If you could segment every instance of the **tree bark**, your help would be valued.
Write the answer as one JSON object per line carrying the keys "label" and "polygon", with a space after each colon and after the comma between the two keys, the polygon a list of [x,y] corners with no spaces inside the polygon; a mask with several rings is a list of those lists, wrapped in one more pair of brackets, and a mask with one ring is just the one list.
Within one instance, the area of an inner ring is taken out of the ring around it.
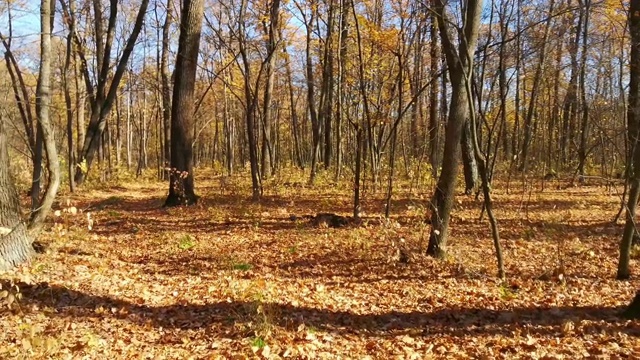
{"label": "tree bark", "polygon": [[7,119],[6,120],[0,112],[0,233],[0,270],[7,270],[16,266],[29,260],[33,254],[33,250],[31,246],[32,241],[27,231],[26,226],[21,218],[19,197],[10,173],[10,163],[8,151],[8,143],[5,131]]}
{"label": "tree bark", "polygon": [[190,205],[195,204],[198,199],[194,191],[193,156],[193,129],[194,103],[194,91],[201,32],[202,23],[204,12],[204,0],[185,0],[180,23],[180,32],[176,65],[175,80],[173,94],[171,124],[171,172],[169,182],[169,193],[164,206]]}
{"label": "tree bark", "polygon": [[[170,29],[172,22],[172,10],[173,6],[172,2],[169,0],[167,2],[165,20],[162,30],[161,71],[160,70],[162,89],[162,110],[164,147],[163,148],[163,168],[170,164],[171,154],[171,143],[170,139],[171,135],[171,90],[170,75],[168,66],[169,62],[169,45],[170,47],[169,36]],[[163,171],[165,180],[169,178],[169,171]]]}
{"label": "tree bark", "polygon": [[38,201],[39,206],[32,212],[29,224],[29,229],[33,234],[37,234],[42,228],[44,221],[52,206],[56,196],[60,182],[60,176],[59,161],[54,136],[53,127],[50,120],[49,111],[51,100],[51,39],[53,28],[53,24],[54,8],[55,4],[54,0],[41,0],[41,49],[39,72],[36,93],[36,111],[38,119],[38,127],[41,134],[43,145],[47,155],[47,167],[49,174],[49,180],[42,201]]}
{"label": "tree bark", "polygon": [[580,98],[582,110],[582,114],[580,136],[580,141],[578,151],[578,160],[579,158],[578,173],[580,176],[580,182],[584,182],[585,169],[588,153],[589,121],[589,104],[587,103],[586,90],[586,68],[587,64],[588,38],[591,1],[589,0],[580,0],[581,10],[584,14],[584,23],[582,31],[582,43],[580,67],[579,79],[580,81]]}
{"label": "tree bark", "polygon": [[470,195],[478,188],[478,165],[474,153],[473,136],[472,132],[477,130],[472,128],[471,121],[467,119],[465,122],[462,133],[461,144],[464,177],[465,181],[465,194]]}
{"label": "tree bark", "polygon": [[[62,73],[62,80],[66,109],[65,113],[67,120],[66,126],[67,134],[67,147],[68,151],[67,158],[68,163],[67,168],[70,190],[73,193],[76,189],[74,178],[73,178],[76,165],[76,155],[73,130],[74,122],[74,117],[73,104],[71,96],[71,87],[69,82],[69,78],[71,73],[71,64],[73,53],[73,39],[72,34],[75,30],[75,21],[69,21],[69,33],[66,40],[65,57]],[[70,8],[75,9],[75,0],[70,0]],[[82,109],[76,109],[76,111],[80,111]]]}
{"label": "tree bark", "polygon": [[[430,163],[433,177],[436,178],[438,174],[438,169],[440,165],[438,147],[439,131],[439,115],[438,108],[439,84],[436,80],[431,82],[429,94],[429,127],[428,131]],[[439,71],[441,55],[440,55],[437,36],[438,30],[437,17],[433,13],[431,17],[430,32],[431,41],[430,44],[430,66],[431,76],[434,77]]]}
{"label": "tree bark", "polygon": [[313,5],[309,15],[300,7],[298,8],[303,15],[304,24],[306,29],[306,41],[305,50],[306,64],[307,100],[307,104],[312,127],[312,139],[311,166],[309,181],[309,185],[314,183],[317,171],[317,166],[320,148],[321,134],[321,125],[316,107],[315,83],[312,56],[312,42],[313,24],[317,10],[317,6]]}
{"label": "tree bark", "polygon": [[[247,50],[248,45],[246,37],[247,33],[246,24],[247,0],[242,0],[240,7],[240,33],[238,41],[240,47],[239,51],[242,59],[244,75],[245,114],[247,139],[248,143],[252,183],[252,200],[257,201],[262,197],[262,186],[260,176],[257,144],[256,123],[256,114],[258,103],[257,94],[252,87],[252,72],[250,58]],[[261,79],[258,73],[257,79]]]}
{"label": "tree bark", "polygon": [[627,157],[627,180],[630,184],[629,195],[626,210],[626,221],[619,249],[620,254],[617,272],[617,279],[628,279],[630,275],[630,256],[633,237],[636,232],[636,208],[640,194],[640,75],[640,0],[631,0],[628,15],[629,32],[631,39],[630,43],[629,86],[627,116],[627,140],[629,144],[629,153]]}
{"label": "tree bark", "polygon": [[323,125],[324,150],[323,157],[323,163],[325,170],[330,167],[333,154],[332,149],[332,127],[333,123],[332,110],[333,106],[334,70],[334,64],[333,35],[335,24],[335,4],[334,0],[329,0],[327,4],[328,8],[325,47],[324,47],[321,95],[320,112],[319,120]]}
{"label": "tree bark", "polygon": [[467,93],[466,78],[471,76],[473,69],[473,60],[478,38],[478,31],[483,0],[470,0],[466,3],[466,7],[461,10],[465,12],[463,18],[464,22],[457,49],[450,36],[448,26],[450,20],[442,0],[435,0],[434,11],[436,15],[443,51],[445,55],[451,80],[452,95],[449,110],[449,117],[445,133],[445,145],[442,164],[442,169],[431,203],[431,224],[432,228],[426,254],[437,257],[445,257],[450,216],[454,198],[460,153],[460,143],[464,125],[469,115],[469,104],[468,99],[471,95]]}
{"label": "tree bark", "polygon": [[283,50],[286,57],[286,74],[287,78],[290,107],[291,124],[293,141],[293,154],[295,162],[300,169],[304,170],[304,163],[302,157],[302,152],[300,142],[298,119],[298,117],[294,92],[293,78],[291,68],[291,61],[285,45]]}
{"label": "tree bark", "polygon": [[274,151],[271,131],[273,118],[272,113],[273,93],[277,44],[279,31],[280,7],[280,0],[273,0],[269,9],[269,24],[266,30],[268,35],[267,46],[267,57],[265,61],[265,75],[266,81],[263,102],[263,133],[261,175],[264,180],[272,175],[273,167],[272,161]]}

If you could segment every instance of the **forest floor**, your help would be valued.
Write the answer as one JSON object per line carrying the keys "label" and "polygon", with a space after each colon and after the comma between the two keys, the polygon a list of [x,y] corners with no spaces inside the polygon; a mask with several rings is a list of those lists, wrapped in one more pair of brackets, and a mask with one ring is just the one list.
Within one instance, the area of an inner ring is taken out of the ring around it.
{"label": "forest floor", "polygon": [[[383,221],[384,192],[365,191],[363,207],[365,220],[361,225],[341,228],[317,227],[305,220],[291,221],[290,216],[328,212],[350,215],[352,185],[321,181],[310,189],[302,177],[278,178],[266,183],[264,199],[259,203],[250,202],[246,177],[229,179],[206,174],[197,177],[198,206],[183,208],[162,208],[166,187],[165,183],[138,181],[125,185],[61,195],[49,229],[40,239],[48,249],[28,265],[0,276],[5,291],[11,281],[17,284],[21,293],[9,306],[6,295],[0,313],[0,358],[187,359],[223,358],[402,359],[448,358],[516,359],[640,358],[640,323],[618,317],[640,285],[640,281],[614,281],[622,226],[611,222],[619,208],[619,193],[603,186],[568,187],[551,181],[542,192],[539,180],[527,187],[514,180],[508,195],[505,184],[495,184],[495,211],[500,227],[508,280],[503,283],[496,278],[496,262],[487,220],[479,220],[480,204],[473,196],[458,195],[453,214],[449,257],[439,261],[423,255],[430,227],[423,225],[432,184],[423,184],[419,192],[404,183],[393,198],[391,222]],[[398,245],[410,254],[408,264],[395,259]],[[635,252],[632,267],[640,273],[640,251]]]}

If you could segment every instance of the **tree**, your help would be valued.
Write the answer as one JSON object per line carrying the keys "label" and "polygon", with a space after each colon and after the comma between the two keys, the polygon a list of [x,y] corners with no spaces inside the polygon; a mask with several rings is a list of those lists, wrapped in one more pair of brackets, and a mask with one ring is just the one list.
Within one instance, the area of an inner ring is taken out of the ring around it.
{"label": "tree", "polygon": [[39,205],[39,200],[41,188],[43,152],[44,152],[42,133],[37,121],[34,118],[32,108],[32,98],[20,65],[13,53],[12,48],[13,28],[11,24],[12,20],[12,15],[9,7],[8,15],[9,21],[9,32],[7,38],[0,32],[0,38],[5,49],[5,61],[11,80],[13,92],[16,103],[24,128],[33,167],[31,189],[30,187],[31,209],[36,210]]}
{"label": "tree", "polygon": [[274,154],[273,144],[271,131],[273,119],[272,110],[272,95],[274,86],[276,53],[278,42],[280,11],[280,0],[273,0],[268,8],[269,14],[269,22],[267,26],[265,23],[265,32],[268,37],[266,45],[267,54],[264,63],[264,69],[266,81],[263,100],[263,124],[262,131],[263,135],[261,173],[263,179],[268,178],[273,172],[272,168],[275,168],[275,164],[273,164]]}
{"label": "tree", "polygon": [[[133,28],[115,68],[115,72],[111,75],[112,63],[112,54],[113,42],[118,14],[118,0],[110,0],[108,22],[106,32],[104,28],[101,4],[99,1],[94,1],[95,23],[94,22],[96,70],[94,69],[97,79],[96,84],[92,83],[91,69],[89,69],[89,61],[86,54],[87,50],[84,45],[87,42],[81,39],[77,31],[73,34],[75,49],[79,58],[90,105],[90,116],[83,141],[82,151],[79,158],[80,163],[85,162],[85,166],[79,166],[76,171],[75,180],[78,186],[84,182],[100,144],[100,140],[107,124],[107,118],[115,101],[119,85],[127,68],[128,61],[132,53],[143,24],[149,0],[142,0]],[[59,0],[64,13],[64,18],[70,28],[76,16],[63,0]]]}
{"label": "tree", "polygon": [[185,0],[180,22],[180,30],[173,95],[171,118],[171,172],[169,182],[169,194],[165,202],[165,206],[189,205],[195,204],[198,198],[194,191],[193,162],[193,138],[194,92],[196,73],[202,23],[204,12],[204,0]]}
{"label": "tree", "polygon": [[6,270],[29,260],[32,255],[31,241],[32,237],[28,234],[26,225],[22,220],[20,214],[20,204],[17,191],[10,173],[8,146],[6,131],[8,118],[3,117],[0,112],[0,270]]}
{"label": "tree", "polygon": [[534,115],[536,111],[537,99],[540,93],[540,87],[542,83],[546,55],[548,47],[548,41],[551,24],[552,15],[554,10],[555,1],[551,0],[549,6],[549,14],[541,42],[541,49],[538,55],[539,59],[535,71],[531,93],[529,97],[529,102],[523,126],[524,128],[524,138],[522,143],[521,158],[519,169],[521,171],[526,171],[528,165],[531,141],[534,134]]}
{"label": "tree", "polygon": [[[171,153],[170,141],[171,121],[171,90],[169,70],[169,34],[173,16],[172,11],[172,5],[170,1],[167,1],[166,8],[165,21],[162,27],[162,41],[161,58],[159,63],[161,79],[162,99],[163,139],[163,147],[164,167],[170,163]],[[164,177],[168,179],[168,172],[164,172]]]}
{"label": "tree", "polygon": [[470,120],[466,120],[462,130],[461,143],[460,145],[462,154],[463,170],[465,182],[465,194],[471,194],[478,188],[478,167],[475,155],[474,156],[473,134],[477,129],[473,128]]}
{"label": "tree", "polygon": [[628,17],[629,29],[631,40],[630,49],[629,76],[628,104],[627,115],[627,140],[629,144],[629,153],[627,157],[627,180],[630,186],[626,209],[626,220],[623,235],[620,244],[620,254],[617,272],[617,279],[628,279],[630,275],[630,256],[633,239],[636,229],[636,209],[640,194],[640,70],[640,0],[631,0]]}
{"label": "tree", "polygon": [[441,174],[438,180],[431,202],[431,223],[432,229],[430,235],[427,254],[438,257],[446,255],[446,248],[450,215],[455,194],[460,154],[460,144],[464,125],[469,115],[469,105],[468,82],[473,71],[473,60],[478,38],[478,31],[483,0],[470,0],[460,5],[464,15],[464,21],[457,30],[458,34],[458,45],[454,44],[450,31],[453,23],[442,0],[435,0],[434,11],[436,15],[442,47],[448,67],[452,91],[447,125],[445,133],[445,140]]}
{"label": "tree", "polygon": [[5,123],[4,117],[0,116],[0,270],[6,270],[30,259],[33,252],[32,241],[39,233],[56,196],[60,181],[60,173],[56,147],[49,115],[49,110],[51,98],[51,36],[53,29],[53,13],[54,5],[53,0],[42,0],[40,9],[41,13],[41,20],[40,67],[36,92],[36,111],[38,119],[38,124],[42,133],[42,139],[47,156],[47,160],[49,175],[49,182],[43,199],[38,208],[32,214],[27,228],[21,217],[20,203],[17,191],[10,173],[10,165]]}
{"label": "tree", "polygon": [[53,204],[60,182],[60,175],[59,162],[53,130],[49,115],[51,99],[51,38],[53,30],[53,21],[55,4],[54,0],[41,0],[41,26],[40,61],[38,81],[36,91],[36,110],[39,128],[42,135],[42,139],[47,157],[47,167],[49,174],[49,182],[43,198],[39,205],[39,207],[32,212],[29,227],[35,233],[39,232],[47,215]]}
{"label": "tree", "polygon": [[[260,177],[258,153],[257,148],[257,141],[255,125],[256,125],[256,114],[258,107],[257,85],[253,90],[252,81],[252,73],[250,55],[248,52],[248,43],[247,38],[248,34],[247,25],[247,12],[248,0],[242,0],[240,5],[239,20],[238,18],[239,25],[238,44],[242,62],[242,67],[244,78],[243,87],[245,98],[245,115],[249,152],[250,165],[252,181],[252,197],[254,201],[259,200],[262,195],[262,186]],[[261,78],[258,73],[256,82]],[[259,73],[264,69],[261,67]]]}

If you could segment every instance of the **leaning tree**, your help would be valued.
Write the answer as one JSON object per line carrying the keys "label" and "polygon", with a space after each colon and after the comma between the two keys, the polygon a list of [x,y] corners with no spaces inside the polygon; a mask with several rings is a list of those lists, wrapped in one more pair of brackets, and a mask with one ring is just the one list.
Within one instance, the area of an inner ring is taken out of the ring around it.
{"label": "leaning tree", "polygon": [[[435,0],[434,12],[437,19],[442,46],[448,68],[452,91],[447,125],[445,133],[445,142],[441,173],[437,183],[431,204],[431,218],[432,230],[430,236],[427,252],[431,256],[442,257],[445,253],[451,209],[452,209],[460,156],[460,144],[465,124],[468,120],[470,112],[469,105],[469,98],[466,74],[471,74],[473,70],[473,61],[478,39],[478,31],[483,0],[470,0],[465,2],[461,8],[463,12],[463,22],[459,28],[455,26],[455,16],[449,16],[446,4],[441,0]],[[453,36],[453,31],[457,32],[457,36]]]}

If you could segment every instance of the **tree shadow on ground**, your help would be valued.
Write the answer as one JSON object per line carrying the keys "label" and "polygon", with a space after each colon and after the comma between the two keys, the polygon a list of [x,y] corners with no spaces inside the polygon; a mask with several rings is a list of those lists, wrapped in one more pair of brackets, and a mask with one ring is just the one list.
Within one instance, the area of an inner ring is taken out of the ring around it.
{"label": "tree shadow on ground", "polygon": [[[381,313],[358,313],[342,310],[334,310],[267,302],[259,303],[233,300],[203,304],[193,304],[157,306],[143,305],[108,296],[88,294],[61,286],[42,283],[31,285],[20,283],[22,295],[21,307],[35,305],[42,309],[46,307],[56,310],[47,312],[48,316],[57,316],[75,318],[115,318],[143,326],[147,324],[168,329],[189,330],[251,322],[256,313],[257,306],[274,315],[271,320],[273,324],[294,332],[301,324],[335,334],[354,334],[367,337],[377,337],[392,336],[401,331],[416,330],[424,336],[435,335],[447,335],[461,337],[483,335],[512,336],[514,331],[524,329],[530,335],[562,336],[564,324],[568,321],[577,323],[583,320],[598,321],[597,326],[585,326],[580,330],[582,334],[623,333],[634,336],[640,336],[640,327],[637,322],[623,320],[619,315],[623,309],[619,307],[527,307],[496,310],[456,307],[431,311],[389,311]],[[95,311],[100,308],[111,309],[111,311]]]}

